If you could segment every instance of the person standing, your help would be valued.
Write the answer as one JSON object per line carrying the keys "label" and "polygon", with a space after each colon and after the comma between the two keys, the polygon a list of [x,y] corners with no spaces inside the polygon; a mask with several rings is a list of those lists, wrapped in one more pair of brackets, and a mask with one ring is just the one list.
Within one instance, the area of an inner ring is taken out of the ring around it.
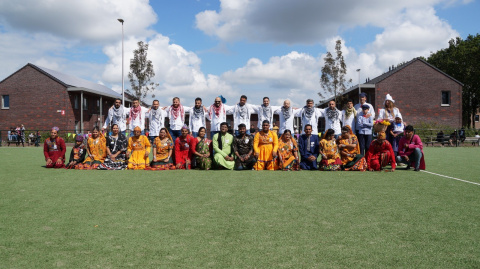
{"label": "person standing", "polygon": [[396,159],[398,163],[403,163],[407,164],[406,170],[410,169],[410,166],[413,164],[415,171],[425,170],[426,169],[423,150],[423,145],[421,140],[418,135],[414,134],[414,130],[413,126],[409,125],[405,127],[405,135],[400,139],[399,144],[398,151],[398,155]]}
{"label": "person standing", "polygon": [[[234,119],[234,128],[235,136],[239,136],[238,127],[242,123],[249,127],[250,123],[251,114],[255,112],[256,110],[255,106],[246,103],[247,101],[247,96],[243,95],[242,95],[238,104],[235,105],[232,109],[227,112],[232,112]],[[249,130],[247,130],[247,134],[250,134]]]}
{"label": "person standing", "polygon": [[24,148],[25,136],[25,128],[23,124],[22,124],[18,127],[17,128],[17,137],[18,135],[17,144],[15,145],[19,146],[20,142]]}
{"label": "person standing", "polygon": [[395,124],[395,118],[398,117],[403,120],[402,116],[399,110],[395,105],[395,101],[393,99],[390,94],[387,94],[385,100],[383,109],[379,109],[379,112],[378,119],[382,119],[391,122],[386,131],[387,139],[390,143],[392,146],[394,142],[393,143],[394,138],[391,134],[392,129]]}
{"label": "person standing", "polygon": [[279,115],[279,123],[280,121],[278,133],[280,136],[286,130],[294,130],[294,122],[295,114],[301,109],[296,109],[294,110],[291,106],[290,99],[289,101],[288,99],[284,101],[283,106],[282,106],[274,111],[274,113]]}
{"label": "person standing", "polygon": [[208,108],[208,116],[211,122],[210,132],[210,136],[212,139],[214,135],[220,132],[220,124],[224,122],[226,122],[226,114],[230,114],[234,113],[232,112],[234,107],[233,106],[229,106],[222,103],[222,99],[220,97],[216,97],[213,104]]}
{"label": "person standing", "polygon": [[331,129],[334,130],[334,136],[336,140],[341,134],[341,112],[340,110],[336,108],[336,101],[332,100],[328,102],[328,107],[324,110],[325,118],[325,130]]}
{"label": "person standing", "polygon": [[254,165],[256,162],[253,149],[254,136],[247,134],[247,130],[245,124],[240,124],[238,127],[239,135],[234,138],[233,149],[236,157],[235,162],[234,170],[252,170]]}
{"label": "person standing", "polygon": [[[147,108],[141,106],[138,98],[134,98],[133,101],[132,106],[129,110],[129,130],[134,130],[136,126],[137,127],[140,127],[141,131],[141,135],[145,135],[145,122],[146,114],[148,110]],[[134,135],[133,132],[129,135],[132,136]]]}
{"label": "person standing", "polygon": [[312,127],[309,123],[304,126],[304,134],[300,135],[298,143],[300,155],[301,157],[300,168],[304,170],[317,170],[317,160],[319,153],[319,138],[318,134],[312,136]]}
{"label": "person standing", "polygon": [[372,140],[373,117],[370,113],[369,111],[370,107],[366,104],[365,104],[363,105],[362,106],[362,110],[357,116],[357,126],[358,138],[360,146],[360,154],[365,155],[365,154],[368,150]]}
{"label": "person standing", "polygon": [[215,164],[216,164],[218,169],[222,167],[231,171],[234,167],[234,156],[232,148],[233,140],[233,136],[228,133],[228,125],[226,122],[222,122],[220,128],[221,126],[221,132],[216,134],[212,139],[213,143],[214,157]]}
{"label": "person standing", "polygon": [[46,164],[46,168],[64,168],[65,166],[64,161],[65,163],[65,156],[66,148],[64,140],[60,137],[58,137],[58,133],[59,129],[58,127],[53,127],[50,133],[50,137],[45,140],[44,145],[44,153]]}
{"label": "person standing", "polygon": [[167,117],[167,113],[162,109],[160,108],[160,104],[158,100],[154,100],[151,107],[146,114],[147,123],[149,127],[149,134],[148,139],[152,145],[156,137],[158,137],[160,130],[165,127],[165,117]]}
{"label": "person standing", "polygon": [[174,97],[172,101],[172,105],[162,108],[165,109],[168,115],[170,128],[169,132],[172,137],[174,141],[174,143],[176,143],[176,139],[182,134],[182,131],[181,131],[185,124],[185,111],[189,110],[191,108],[187,107],[184,107],[180,102],[180,98],[178,97]]}
{"label": "person standing", "polygon": [[256,170],[275,170],[275,162],[277,157],[278,145],[278,138],[274,132],[270,130],[270,125],[267,119],[262,122],[262,127],[260,131],[255,135],[253,144],[255,155],[257,161],[253,168]]}
{"label": "person standing", "polygon": [[185,110],[189,112],[189,128],[192,132],[192,135],[195,139],[198,135],[199,129],[202,127],[206,128],[206,119],[210,120],[209,115],[209,113],[205,113],[208,111],[207,110],[202,104],[202,100],[199,96],[195,100],[195,106],[192,108],[187,108],[189,109]]}
{"label": "person standing", "polygon": [[305,106],[297,112],[295,116],[301,117],[301,121],[303,126],[310,125],[312,129],[312,135],[317,135],[318,137],[318,120],[319,118],[324,116],[324,109],[316,108],[314,107],[314,103],[313,99],[308,99],[306,102],[306,106]]}
{"label": "person standing", "polygon": [[351,130],[355,131],[356,129],[356,118],[358,113],[356,109],[354,108],[353,101],[354,100],[351,99],[347,100],[346,108],[341,112],[341,116],[342,126],[350,126]]}
{"label": "person standing", "polygon": [[127,127],[127,118],[129,114],[129,109],[124,107],[122,104],[122,100],[117,98],[114,102],[114,105],[110,108],[108,112],[107,117],[102,128],[102,132],[104,132],[110,124],[117,124],[122,134],[125,135],[125,134]]}
{"label": "person standing", "polygon": [[[356,104],[354,107],[357,112],[357,116],[362,110],[362,106],[364,105],[368,105],[369,106],[369,110],[368,110],[370,115],[368,115],[368,117],[372,117],[372,119],[375,119],[375,112],[374,107],[370,104],[366,102],[367,98],[367,94],[365,93],[361,93],[359,99],[360,99],[360,103]],[[359,134],[358,132],[359,128],[357,124],[356,129],[351,128],[357,132],[357,138]],[[373,127],[372,125],[372,127],[371,130]]]}
{"label": "person standing", "polygon": [[263,104],[255,107],[255,111],[257,112],[258,116],[258,129],[261,130],[263,125],[263,123],[266,119],[270,124],[270,130],[272,130],[274,125],[273,124],[273,118],[274,112],[281,107],[276,106],[270,106],[270,101],[269,97],[264,97],[263,100]]}

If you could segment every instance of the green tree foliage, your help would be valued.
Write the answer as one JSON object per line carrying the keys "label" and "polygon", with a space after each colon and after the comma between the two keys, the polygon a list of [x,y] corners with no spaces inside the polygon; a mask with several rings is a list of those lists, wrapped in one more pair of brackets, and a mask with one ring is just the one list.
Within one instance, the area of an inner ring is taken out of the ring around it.
{"label": "green tree foliage", "polygon": [[[138,48],[133,51],[134,55],[134,58],[130,60],[130,71],[128,75],[132,89],[128,92],[141,100],[146,97],[149,92],[153,92],[158,83],[150,82],[151,78],[155,76],[155,73],[153,69],[153,65],[151,61],[147,59],[148,44],[142,41],[138,41]],[[153,93],[151,97],[155,97]]]}
{"label": "green tree foliage", "polygon": [[449,40],[449,47],[431,54],[427,61],[438,68],[459,81],[464,83],[462,97],[462,105],[463,109],[462,114],[462,122],[468,127],[473,126],[474,122],[474,118],[477,110],[480,106],[480,35],[478,34],[474,36],[470,35],[464,40],[459,37]]}
{"label": "green tree foliage", "polygon": [[346,84],[352,82],[351,78],[348,82],[345,77],[347,71],[346,66],[343,55],[341,49],[342,47],[341,40],[337,40],[335,48],[336,57],[334,59],[332,54],[329,51],[324,59],[325,63],[321,70],[321,76],[320,83],[325,92],[323,93],[320,92],[318,93],[322,100],[327,98],[326,94],[333,94],[336,102],[337,102],[338,96],[343,94],[347,88]]}

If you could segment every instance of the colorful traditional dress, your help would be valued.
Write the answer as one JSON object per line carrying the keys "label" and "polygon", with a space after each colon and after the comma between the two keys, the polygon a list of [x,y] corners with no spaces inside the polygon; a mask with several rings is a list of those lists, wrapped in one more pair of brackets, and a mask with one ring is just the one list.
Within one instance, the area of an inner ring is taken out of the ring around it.
{"label": "colorful traditional dress", "polygon": [[395,157],[391,144],[385,140],[383,142],[379,142],[378,140],[374,140],[371,144],[367,152],[366,156],[368,168],[377,171],[379,171],[390,163],[394,170],[396,166]]}
{"label": "colorful traditional dress", "polygon": [[[83,143],[79,146],[76,145],[72,148],[69,161],[69,165],[65,168],[70,169],[79,169],[83,168],[83,162],[85,158],[86,154],[86,149],[84,144]],[[71,162],[75,162],[73,163],[70,165]]]}
{"label": "colorful traditional dress", "polygon": [[191,164],[193,157],[193,152],[195,148],[197,139],[190,135],[187,135],[185,138],[182,136],[177,137],[175,143],[175,157],[176,165],[180,164],[181,166],[180,170],[181,169],[191,169]]}
{"label": "colorful traditional dress", "polygon": [[[196,148],[196,152],[200,153],[201,154],[205,154],[210,153],[211,146],[213,142],[205,137],[202,139],[198,140],[199,138],[198,136],[197,141]],[[211,168],[212,161],[210,157],[204,157],[196,156],[196,166],[201,170],[207,170]]]}
{"label": "colorful traditional dress", "polygon": [[127,140],[126,136],[120,133],[115,137],[111,135],[107,137],[106,142],[107,146],[112,154],[117,154],[117,152],[121,152],[116,156],[114,161],[107,157],[104,162],[104,163],[99,165],[98,169],[105,170],[123,170],[127,168],[126,157],[126,153],[128,140]]}
{"label": "colorful traditional dress", "polygon": [[145,157],[145,153],[150,153],[151,145],[147,137],[141,134],[138,138],[134,136],[129,138],[128,145],[127,154],[129,153],[130,156],[128,160],[128,169],[135,170],[144,170],[149,164],[149,156]]}
{"label": "colorful traditional dress", "polygon": [[262,130],[255,135],[254,142],[254,150],[258,155],[257,163],[253,166],[255,170],[275,170],[275,161],[273,158],[273,152],[278,150],[278,137],[273,131],[269,131],[266,133]]}
{"label": "colorful traditional dress", "polygon": [[[64,168],[65,166],[64,161],[65,163],[65,156],[66,148],[65,143],[63,139],[59,137],[52,139],[50,137],[45,140],[44,145],[44,152],[45,160],[50,159],[51,159],[52,163],[51,164],[46,166],[46,168]],[[61,158],[62,162],[60,165],[56,163],[59,158]]]}
{"label": "colorful traditional dress", "polygon": [[[335,140],[330,140],[322,139],[320,142],[319,147],[320,155],[322,156],[319,167],[319,170],[328,171],[336,171],[341,169],[341,165],[342,163]],[[324,156],[326,156],[326,159],[322,157]]]}
{"label": "colorful traditional dress", "polygon": [[221,166],[227,169],[232,170],[234,167],[235,162],[233,161],[228,161],[224,158],[227,156],[233,156],[232,143],[233,145],[233,137],[231,134],[227,133],[223,135],[220,133],[218,133],[213,136],[212,142],[213,144],[213,149],[215,153],[214,156],[215,164],[218,166],[216,167]]}
{"label": "colorful traditional dress", "polygon": [[[340,149],[340,153],[343,169],[346,171],[364,171],[367,169],[367,165],[366,160],[363,155],[360,154],[360,149],[359,142],[357,138],[353,133],[350,128],[350,138],[346,139],[341,137],[338,139],[338,144]],[[341,148],[340,145],[355,145],[354,149]]]}
{"label": "colorful traditional dress", "polygon": [[156,160],[151,162],[150,166],[150,170],[176,170],[175,166],[173,162],[173,157],[168,155],[170,155],[169,151],[174,149],[174,147],[172,139],[170,135],[169,135],[162,140],[160,137],[156,137],[153,143],[153,154],[155,154]]}
{"label": "colorful traditional dress", "polygon": [[97,169],[99,165],[103,163],[107,155],[106,142],[106,140],[102,133],[99,133],[98,137],[96,138],[90,137],[87,141],[87,149],[89,150],[90,156],[87,156],[84,161],[82,169],[86,170]]}
{"label": "colorful traditional dress", "polygon": [[[288,139],[290,140],[286,142],[284,142],[282,136],[279,140],[278,153],[279,157],[277,161],[277,165],[276,170],[293,171],[298,171],[299,169],[299,164],[298,164],[296,159],[295,158],[294,152],[297,152],[298,150],[297,142],[292,138]],[[283,164],[280,160],[280,157],[282,161],[283,159]]]}
{"label": "colorful traditional dress", "polygon": [[235,160],[234,170],[252,170],[256,162],[256,159],[254,155],[253,146],[254,139],[253,135],[244,134],[246,135],[244,136],[239,135],[234,138],[233,148],[234,152],[241,156],[244,161],[242,162],[240,158],[236,157]]}

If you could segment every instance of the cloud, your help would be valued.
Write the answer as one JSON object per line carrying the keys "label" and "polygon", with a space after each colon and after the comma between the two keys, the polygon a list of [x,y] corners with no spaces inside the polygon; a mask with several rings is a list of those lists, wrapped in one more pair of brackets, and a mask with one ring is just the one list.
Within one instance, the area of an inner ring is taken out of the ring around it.
{"label": "cloud", "polygon": [[[346,0],[334,1],[304,0],[300,1],[282,0],[221,0],[220,11],[208,10],[196,14],[196,27],[208,35],[216,37],[223,41],[232,42],[240,40],[247,40],[253,42],[269,42],[293,44],[312,44],[319,43],[329,37],[337,34],[343,29],[369,25],[379,27],[385,27],[392,24],[403,11],[409,8],[413,9],[426,6],[432,6],[442,3],[449,5],[458,1],[450,0],[414,0],[394,1],[372,0],[360,1]],[[459,1],[465,4],[470,1]]]}
{"label": "cloud", "polygon": [[155,13],[147,0],[130,1],[106,0],[101,1],[93,0],[85,0],[81,1],[73,0],[50,0],[46,1],[28,0],[16,1],[18,0],[2,0],[0,3],[0,17],[4,26],[12,30],[23,31],[27,33],[46,33],[54,35],[58,37],[96,43],[107,42],[114,40],[118,40],[121,33],[121,26],[117,19],[122,17],[125,21],[125,34],[147,35],[153,32],[148,27],[155,23],[157,18]]}

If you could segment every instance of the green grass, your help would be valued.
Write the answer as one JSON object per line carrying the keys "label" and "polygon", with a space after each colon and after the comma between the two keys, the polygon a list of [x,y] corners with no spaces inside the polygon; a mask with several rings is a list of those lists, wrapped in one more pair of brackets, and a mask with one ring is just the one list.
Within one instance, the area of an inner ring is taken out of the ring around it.
{"label": "green grass", "polygon": [[[480,186],[419,172],[397,170],[393,173],[377,172],[314,172],[157,171],[81,171],[44,169],[41,148],[0,148],[0,268],[118,268],[122,267],[145,268],[333,268],[480,268]],[[480,183],[478,164],[480,148],[426,148],[427,167],[429,171]]]}

